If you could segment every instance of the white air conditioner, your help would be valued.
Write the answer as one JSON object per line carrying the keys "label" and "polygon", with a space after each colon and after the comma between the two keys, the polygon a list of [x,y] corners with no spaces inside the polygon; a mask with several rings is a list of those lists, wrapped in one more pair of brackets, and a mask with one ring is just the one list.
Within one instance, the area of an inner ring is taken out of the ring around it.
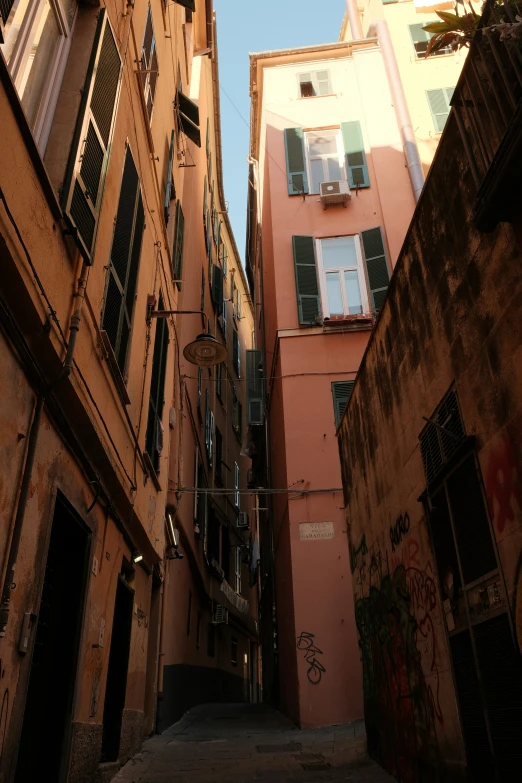
{"label": "white air conditioner", "polygon": [[228,624],[228,611],[225,606],[221,605],[216,605],[214,614],[213,619],[213,624]]}
{"label": "white air conditioner", "polygon": [[341,180],[339,181],[329,181],[320,183],[320,199],[325,209],[332,204],[342,203],[346,207],[347,201],[351,199],[351,192],[347,180]]}
{"label": "white air conditioner", "polygon": [[240,529],[248,529],[249,527],[249,516],[247,512],[239,512],[238,518],[237,521],[237,528]]}

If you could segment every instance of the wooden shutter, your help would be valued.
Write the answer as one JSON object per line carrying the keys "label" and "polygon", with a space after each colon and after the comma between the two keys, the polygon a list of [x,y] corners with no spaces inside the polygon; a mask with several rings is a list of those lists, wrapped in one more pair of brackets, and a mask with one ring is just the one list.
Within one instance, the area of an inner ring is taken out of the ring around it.
{"label": "wooden shutter", "polygon": [[180,5],[193,12],[195,12],[195,0],[174,0],[174,2]]}
{"label": "wooden shutter", "polygon": [[98,24],[81,101],[75,132],[70,152],[66,175],[61,196],[61,203],[68,226],[86,263],[92,263],[97,227],[101,206],[120,87],[121,61],[115,39],[105,9],[99,11]]}
{"label": "wooden shutter", "polygon": [[183,261],[184,237],[184,216],[180,201],[178,200],[176,204],[176,212],[174,236],[174,241],[172,257],[173,261],[173,274],[178,290],[181,290],[182,286],[181,277],[182,277]]}
{"label": "wooden shutter", "polygon": [[439,88],[441,89],[427,90],[426,92],[435,128],[437,132],[442,132],[451,109],[450,102],[455,88]]}
{"label": "wooden shutter", "polygon": [[330,74],[331,73],[327,70],[313,72],[317,84],[316,91],[318,95],[322,96],[331,94],[332,90],[331,85]]}
{"label": "wooden shutter", "polygon": [[224,337],[226,338],[227,326],[227,302],[223,300],[222,311],[221,316],[222,332]]}
{"label": "wooden shutter", "polygon": [[341,128],[345,153],[350,188],[368,188],[370,184],[363,139],[360,123],[359,121],[341,123]]}
{"label": "wooden shutter", "polygon": [[288,191],[290,195],[302,195],[308,193],[308,183],[307,179],[303,133],[302,128],[288,128],[284,130],[285,147],[287,171]]}
{"label": "wooden shutter", "polygon": [[[164,434],[161,421],[163,416],[164,398],[164,391],[168,345],[168,325],[166,319],[162,318],[156,320],[156,327],[149,400],[149,407],[146,437],[146,450],[151,460],[155,471],[158,472],[160,455],[163,447]],[[160,296],[159,307],[160,311],[165,307]]]}
{"label": "wooden shutter", "polygon": [[169,151],[169,156],[167,170],[167,176],[165,192],[164,207],[164,211],[165,223],[168,223],[169,218],[170,204],[172,197],[172,175],[174,151],[174,130],[172,130],[171,135]]}
{"label": "wooden shutter", "polygon": [[0,44],[5,43],[4,29],[9,17],[12,8],[14,4],[14,0],[0,0]]}
{"label": "wooden shutter", "polygon": [[332,388],[335,422],[336,429],[339,429],[346,406],[351,396],[355,381],[342,381],[340,382],[334,382],[331,384]]}
{"label": "wooden shutter", "polygon": [[218,265],[212,264],[212,277],[211,292],[212,300],[215,306],[218,316],[221,312],[223,307],[223,270]]}
{"label": "wooden shutter", "polygon": [[246,350],[246,393],[247,415],[247,425],[254,425],[258,426],[264,424],[264,393],[263,370],[263,351],[256,349]]}
{"label": "wooden shutter", "polygon": [[316,268],[314,238],[310,236],[292,236],[294,258],[299,324],[304,325],[317,325],[317,321],[321,315],[320,299]]}
{"label": "wooden shutter", "polygon": [[176,102],[178,114],[178,122],[180,130],[199,147],[201,147],[201,136],[199,126],[199,107],[193,102],[178,89]]}
{"label": "wooden shutter", "polygon": [[239,466],[236,461],[234,464],[234,476],[235,496],[234,500],[236,508],[239,509],[240,507],[240,502],[239,483],[240,477]]}
{"label": "wooden shutter", "polygon": [[124,374],[133,314],[138,272],[145,218],[138,174],[129,147],[126,154],[117,212],[107,280],[102,320],[102,328],[106,333],[115,355],[120,372]]}
{"label": "wooden shutter", "polygon": [[382,230],[379,226],[375,228],[361,232],[361,236],[363,247],[372,302],[372,311],[378,311],[381,309],[385,299],[390,277],[384,244]]}
{"label": "wooden shutter", "polygon": [[203,204],[203,223],[205,235],[206,237],[206,224],[207,204],[207,191],[208,187],[207,182],[207,177],[205,174],[204,181]]}
{"label": "wooden shutter", "polygon": [[240,351],[239,345],[238,334],[235,329],[233,332],[233,365],[239,377],[239,349]]}

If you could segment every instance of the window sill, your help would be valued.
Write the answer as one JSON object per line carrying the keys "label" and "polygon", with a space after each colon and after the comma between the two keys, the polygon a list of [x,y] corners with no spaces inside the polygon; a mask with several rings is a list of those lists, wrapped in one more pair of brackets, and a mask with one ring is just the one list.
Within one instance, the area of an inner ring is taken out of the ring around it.
{"label": "window sill", "polygon": [[323,331],[335,331],[348,328],[346,327],[353,329],[364,329],[373,328],[375,321],[375,317],[371,314],[362,314],[358,315],[334,316],[324,319],[323,326]]}
{"label": "window sill", "polygon": [[151,459],[147,451],[143,451],[143,459],[147,468],[150,477],[155,487],[158,492],[163,491],[159,480],[159,477],[155,470]]}
{"label": "window sill", "polygon": [[101,337],[106,356],[107,364],[116,387],[118,394],[124,405],[130,405],[131,401],[128,394],[123,377],[122,376],[111,344],[107,332],[104,330],[100,330]]}
{"label": "window sill", "polygon": [[307,100],[305,101],[316,99],[335,97],[337,97],[337,93],[329,93],[325,95],[302,96],[298,96],[297,100]]}

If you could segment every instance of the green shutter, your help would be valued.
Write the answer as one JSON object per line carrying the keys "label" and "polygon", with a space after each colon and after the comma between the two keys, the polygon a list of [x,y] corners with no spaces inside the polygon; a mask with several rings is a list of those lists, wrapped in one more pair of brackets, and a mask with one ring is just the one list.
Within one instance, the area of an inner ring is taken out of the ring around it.
{"label": "green shutter", "polygon": [[426,22],[421,23],[411,24],[410,23],[409,28],[411,37],[414,44],[426,42],[430,39],[431,35],[426,31],[423,28]]}
{"label": "green shutter", "polygon": [[98,23],[72,145],[70,152],[66,175],[61,195],[61,204],[71,233],[86,263],[92,263],[96,234],[109,158],[120,85],[121,61],[114,35],[110,26],[106,10],[102,8],[99,13]]}
{"label": "green shutter", "polygon": [[169,150],[169,155],[167,171],[167,176],[165,192],[164,209],[165,223],[168,223],[170,207],[170,203],[172,196],[172,173],[173,167],[174,145],[174,131],[172,129]]}
{"label": "green shutter", "polygon": [[385,299],[390,277],[387,261],[382,231],[380,227],[361,232],[361,236],[363,247],[372,302],[372,311],[378,311],[381,309]]}
{"label": "green shutter", "polygon": [[176,204],[176,212],[173,249],[172,255],[173,267],[173,277],[179,290],[181,290],[182,286],[181,280],[183,268],[184,231],[184,216],[180,201],[178,200]]}
{"label": "green shutter", "polygon": [[332,388],[335,422],[336,429],[338,429],[342,420],[346,406],[351,396],[355,381],[343,381],[341,382],[334,382],[331,384]]}
{"label": "green shutter", "polygon": [[206,234],[206,224],[207,202],[207,177],[205,174],[204,181],[203,204],[203,223],[205,232]]}
{"label": "green shutter", "polygon": [[263,351],[256,349],[246,350],[246,394],[247,416],[247,425],[262,425],[264,422],[264,393],[263,370]]}
{"label": "green shutter", "polygon": [[131,329],[141,248],[144,226],[144,211],[138,174],[129,148],[127,148],[122,179],[109,265],[101,324],[102,328],[106,333],[115,355],[118,366],[123,376],[125,370],[128,346]]}
{"label": "green shutter", "polygon": [[[149,401],[149,407],[146,437],[146,449],[156,472],[158,472],[160,455],[163,448],[164,434],[161,424],[164,404],[164,391],[168,345],[168,324],[166,319],[157,319],[152,368]],[[164,308],[164,303],[160,296],[159,306],[160,310]]]}
{"label": "green shutter", "polygon": [[288,189],[289,195],[302,195],[308,193],[308,184],[307,180],[303,133],[302,128],[297,127],[295,128],[288,128],[284,130],[286,161],[287,171]]}
{"label": "green shutter", "polygon": [[294,258],[299,324],[304,325],[316,325],[321,315],[320,299],[316,268],[314,238],[310,236],[292,236]]}
{"label": "green shutter", "polygon": [[350,188],[368,188],[370,184],[363,139],[360,122],[358,121],[340,123],[341,127],[347,167]]}
{"label": "green shutter", "polygon": [[427,90],[426,92],[435,128],[437,132],[442,132],[451,109],[450,102],[455,88],[439,88],[441,89]]}
{"label": "green shutter", "polygon": [[218,315],[220,315],[223,307],[223,270],[218,265],[212,264],[211,296]]}

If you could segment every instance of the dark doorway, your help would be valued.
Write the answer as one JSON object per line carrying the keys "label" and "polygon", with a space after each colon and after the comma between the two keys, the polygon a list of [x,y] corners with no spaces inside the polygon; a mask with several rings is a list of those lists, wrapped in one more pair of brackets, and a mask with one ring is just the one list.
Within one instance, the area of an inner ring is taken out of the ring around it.
{"label": "dark doorway", "polygon": [[444,478],[439,490],[432,494],[430,520],[459,706],[470,780],[512,781],[519,775],[522,762],[522,662],[511,626],[508,603],[493,541],[476,458],[472,453]]}
{"label": "dark doorway", "polygon": [[19,748],[15,781],[19,783],[45,778],[50,783],[58,783],[65,778],[68,756],[67,750],[72,714],[79,646],[84,607],[90,534],[62,496],[57,495],[38,617],[22,731]]}
{"label": "dark doorway", "polygon": [[117,585],[106,688],[104,706],[101,762],[117,761],[119,753],[123,711],[125,703],[132,620],[134,592],[125,578],[124,571],[119,576]]}

